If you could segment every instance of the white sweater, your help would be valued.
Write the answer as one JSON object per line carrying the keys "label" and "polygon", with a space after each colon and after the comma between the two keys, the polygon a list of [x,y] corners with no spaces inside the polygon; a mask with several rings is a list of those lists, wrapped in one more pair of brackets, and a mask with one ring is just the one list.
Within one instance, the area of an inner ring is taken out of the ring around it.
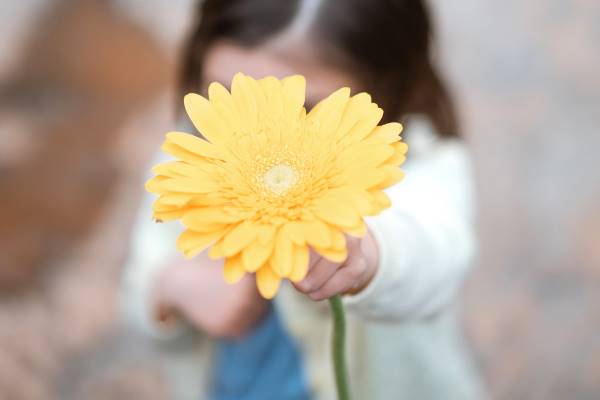
{"label": "white sweater", "polygon": [[[358,295],[344,297],[350,315],[350,338],[351,368],[355,390],[370,399],[390,399],[400,397],[426,399],[455,399],[464,400],[480,398],[479,386],[462,346],[451,303],[472,261],[474,253],[473,218],[474,210],[471,166],[466,147],[458,140],[435,139],[426,123],[419,121],[410,125],[409,160],[405,166],[406,178],[388,191],[393,206],[380,215],[366,220],[379,245],[379,270],[370,285]],[[182,335],[183,326],[166,328],[153,321],[152,287],[166,260],[176,255],[175,241],[182,228],[177,224],[154,224],[151,219],[152,196],[146,196],[132,238],[132,248],[124,278],[124,299],[128,314],[142,329],[155,337],[175,339]],[[305,353],[311,384],[318,399],[333,399],[333,388],[328,359],[328,319],[326,306],[308,301],[289,287],[284,287],[277,299],[289,329],[296,337]],[[204,375],[211,362],[205,342],[204,347],[186,355],[197,354],[189,362],[190,371],[175,373],[173,377],[173,398],[202,398],[202,382],[197,387],[189,382],[176,383],[183,378]]]}

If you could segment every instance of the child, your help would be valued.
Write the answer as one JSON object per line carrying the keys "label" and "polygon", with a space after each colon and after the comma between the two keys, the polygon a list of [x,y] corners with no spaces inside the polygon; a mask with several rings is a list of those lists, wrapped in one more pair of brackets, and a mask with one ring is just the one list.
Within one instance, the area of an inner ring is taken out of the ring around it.
{"label": "child", "polygon": [[205,0],[198,9],[198,20],[184,50],[181,91],[206,93],[207,85],[214,80],[227,85],[238,70],[256,78],[272,75],[279,77],[300,73],[307,79],[307,109],[339,87],[350,86],[354,93],[367,90],[385,111],[384,122],[400,119],[406,126],[405,138],[411,144],[405,180],[388,191],[393,207],[368,221],[368,234],[362,239],[348,240],[349,258],[339,265],[311,254],[310,271],[303,281],[283,288],[273,305],[259,297],[251,275],[234,286],[223,283],[221,262],[212,261],[204,254],[185,261],[176,254],[175,239],[180,230],[177,224],[154,224],[151,220],[152,195],[147,197],[133,235],[133,245],[125,280],[127,307],[147,331],[166,340],[187,340],[182,354],[172,350],[173,399],[335,399],[329,354],[329,318],[327,304],[315,302],[343,293],[349,316],[349,352],[352,390],[356,399],[479,399],[481,395],[478,383],[461,346],[459,331],[451,302],[469,266],[474,251],[473,228],[472,179],[467,152],[460,138],[452,103],[429,56],[430,21],[421,0]]}

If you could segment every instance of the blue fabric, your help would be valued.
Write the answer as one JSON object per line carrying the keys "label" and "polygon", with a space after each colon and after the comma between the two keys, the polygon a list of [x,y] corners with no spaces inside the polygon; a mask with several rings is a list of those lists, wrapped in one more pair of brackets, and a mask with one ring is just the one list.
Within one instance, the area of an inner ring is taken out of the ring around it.
{"label": "blue fabric", "polygon": [[214,384],[211,399],[216,400],[306,400],[310,399],[308,387],[303,371],[300,355],[297,347],[289,334],[284,328],[274,307],[270,307],[269,313],[259,326],[242,339],[234,340],[223,340],[218,342],[216,352]]}

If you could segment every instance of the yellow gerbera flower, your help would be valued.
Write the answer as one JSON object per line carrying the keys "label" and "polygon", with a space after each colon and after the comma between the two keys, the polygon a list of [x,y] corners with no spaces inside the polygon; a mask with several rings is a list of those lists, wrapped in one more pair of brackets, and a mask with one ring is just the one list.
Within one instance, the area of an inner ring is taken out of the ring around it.
{"label": "yellow gerbera flower", "polygon": [[298,75],[279,80],[273,77],[256,80],[240,73],[233,78],[230,94],[219,82],[209,85],[208,99],[196,94],[186,94],[184,101],[186,111],[203,138],[180,132],[169,132],[161,149],[178,159],[153,167],[155,176],[146,183],[147,190],[160,195],[153,206],[154,218],[161,221],[180,219],[186,228],[176,245],[189,258],[210,247],[209,258],[225,258],[224,275],[228,282],[236,282],[247,273],[256,273],[257,286],[264,297],[273,298],[283,277],[298,282],[306,276],[309,259],[309,246],[330,261],[343,262],[347,255],[344,233],[360,237],[367,232],[363,217],[377,214],[391,204],[382,190],[401,180],[404,175],[398,167],[405,160],[406,144],[400,141],[401,124],[393,123],[378,126],[383,112],[365,92],[350,97],[350,89],[342,88],[320,102],[308,114],[305,109],[305,79]]}

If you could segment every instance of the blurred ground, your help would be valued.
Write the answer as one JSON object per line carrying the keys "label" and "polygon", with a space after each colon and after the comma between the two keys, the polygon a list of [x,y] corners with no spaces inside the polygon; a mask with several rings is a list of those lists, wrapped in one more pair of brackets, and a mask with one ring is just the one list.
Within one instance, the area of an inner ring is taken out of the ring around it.
{"label": "blurred ground", "polygon": [[[0,399],[165,399],[159,354],[119,323],[118,296],[119,277],[144,166],[171,123],[175,44],[184,30],[190,0],[137,2],[133,0],[17,0],[0,2],[0,221]],[[476,0],[434,1],[443,51],[442,60],[459,97],[467,139],[474,149],[480,200],[481,255],[464,297],[467,332],[494,399],[594,399],[600,397],[600,208],[600,180],[597,157],[600,121],[600,4],[591,0],[482,3]]]}
{"label": "blurred ground", "polygon": [[2,206],[0,210],[0,285],[2,298],[0,309],[0,399],[95,399],[162,398],[159,367],[135,358],[136,345],[119,326],[118,289],[120,269],[126,251],[128,230],[139,191],[139,175],[148,155],[157,145],[153,141],[167,125],[170,118],[165,91],[173,73],[171,58],[151,35],[106,1],[4,2],[0,5],[2,53],[0,73],[0,187]]}

